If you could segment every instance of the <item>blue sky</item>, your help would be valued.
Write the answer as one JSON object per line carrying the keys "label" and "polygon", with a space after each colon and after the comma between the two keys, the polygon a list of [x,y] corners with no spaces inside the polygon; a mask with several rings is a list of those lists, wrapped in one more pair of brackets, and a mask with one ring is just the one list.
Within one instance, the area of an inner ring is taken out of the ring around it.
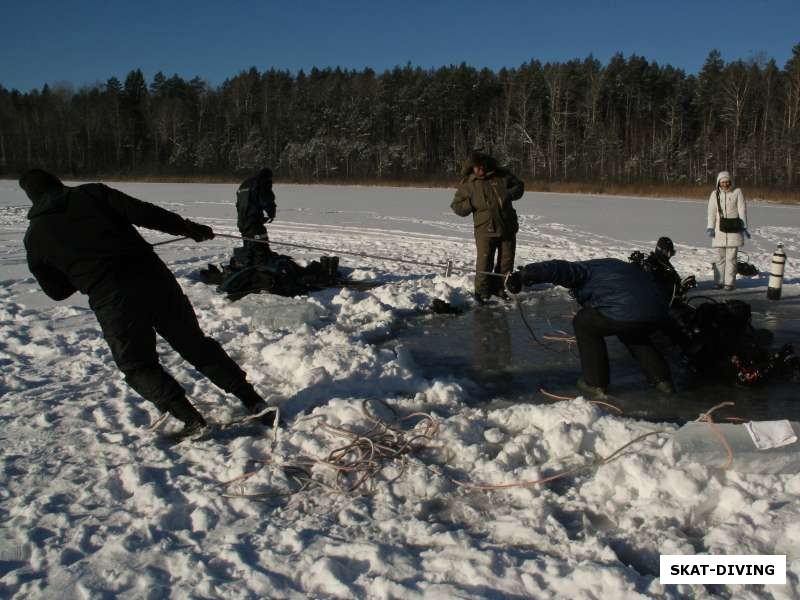
{"label": "blue sky", "polygon": [[463,62],[478,67],[515,67],[528,60],[561,61],[593,55],[605,64],[614,53],[637,54],[696,73],[711,49],[718,48],[726,61],[766,55],[783,65],[800,39],[800,0],[659,1],[557,2],[415,1],[385,3],[377,1],[239,1],[99,1],[6,0],[0,25],[0,85],[25,91],[50,83],[67,81],[78,87],[115,76],[121,79],[132,69],[141,68],[149,81],[158,70],[188,78],[198,75],[216,85],[250,66],[296,70],[330,66],[360,69],[368,66],[378,71],[408,63],[426,68]]}

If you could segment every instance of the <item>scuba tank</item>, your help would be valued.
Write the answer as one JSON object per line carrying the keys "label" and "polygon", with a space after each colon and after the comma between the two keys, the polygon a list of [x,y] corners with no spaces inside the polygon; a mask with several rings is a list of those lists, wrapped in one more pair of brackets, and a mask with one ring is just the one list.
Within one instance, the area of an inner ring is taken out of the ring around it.
{"label": "scuba tank", "polygon": [[781,298],[782,284],[786,260],[786,256],[783,248],[783,244],[779,243],[772,257],[772,262],[767,292],[767,298],[771,300],[778,300]]}

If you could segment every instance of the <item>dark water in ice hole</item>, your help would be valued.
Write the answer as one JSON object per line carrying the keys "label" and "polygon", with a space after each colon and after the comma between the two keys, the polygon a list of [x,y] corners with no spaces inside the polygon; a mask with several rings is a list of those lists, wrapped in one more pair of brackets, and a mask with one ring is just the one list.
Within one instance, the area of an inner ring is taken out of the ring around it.
{"label": "dark water in ice hole", "polygon": [[[539,392],[540,388],[566,397],[578,395],[574,384],[580,373],[576,348],[563,342],[545,342],[547,349],[535,342],[524,325],[515,305],[498,302],[470,310],[461,315],[427,315],[409,320],[383,346],[392,348],[401,345],[409,351],[426,377],[455,377],[465,384],[473,403],[500,406],[522,402],[539,404],[552,402]],[[731,383],[705,380],[688,372],[674,348],[663,348],[671,366],[678,393],[668,399],[651,390],[637,364],[617,338],[607,338],[611,368],[611,393],[614,403],[622,407],[626,416],[655,421],[683,422],[697,418],[699,413],[722,401],[734,401],[737,406],[717,411],[717,417],[734,416],[759,420],[783,419],[800,420],[800,383],[773,382],[751,387],[740,387]],[[789,342],[800,348],[800,296],[787,297],[779,301],[768,301],[762,288],[758,291],[740,290],[732,293],[702,292],[717,299],[739,299],[751,304],[753,326],[770,330],[774,335],[774,348]],[[524,297],[522,307],[539,340],[560,330],[572,335],[571,317],[578,305],[560,291],[548,290]]]}

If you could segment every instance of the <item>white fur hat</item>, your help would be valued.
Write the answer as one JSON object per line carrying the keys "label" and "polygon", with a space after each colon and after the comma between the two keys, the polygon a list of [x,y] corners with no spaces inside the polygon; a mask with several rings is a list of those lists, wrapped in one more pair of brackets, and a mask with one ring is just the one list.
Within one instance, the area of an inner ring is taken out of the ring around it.
{"label": "white fur hat", "polygon": [[731,184],[733,183],[729,172],[725,171],[722,171],[718,173],[716,181],[716,186],[719,187],[720,182],[724,180],[727,180],[731,182]]}

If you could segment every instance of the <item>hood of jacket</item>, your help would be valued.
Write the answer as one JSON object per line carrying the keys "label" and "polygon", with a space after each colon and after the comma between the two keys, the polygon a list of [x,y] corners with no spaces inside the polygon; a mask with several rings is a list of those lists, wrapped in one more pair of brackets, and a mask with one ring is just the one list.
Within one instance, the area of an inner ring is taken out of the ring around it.
{"label": "hood of jacket", "polygon": [[62,212],[67,208],[67,199],[69,191],[69,187],[63,187],[59,190],[54,190],[46,192],[36,197],[32,200],[33,204],[28,213],[27,218],[31,220],[44,215],[53,213]]}
{"label": "hood of jacket", "polygon": [[462,178],[468,177],[472,172],[474,166],[482,166],[487,175],[491,172],[497,170],[497,161],[491,156],[485,153],[478,151],[473,151],[469,157],[462,162],[462,170],[461,172]]}
{"label": "hood of jacket", "polygon": [[719,188],[720,182],[721,180],[726,179],[731,182],[731,190],[734,188],[733,179],[728,171],[722,171],[718,173],[716,180],[716,187]]}

